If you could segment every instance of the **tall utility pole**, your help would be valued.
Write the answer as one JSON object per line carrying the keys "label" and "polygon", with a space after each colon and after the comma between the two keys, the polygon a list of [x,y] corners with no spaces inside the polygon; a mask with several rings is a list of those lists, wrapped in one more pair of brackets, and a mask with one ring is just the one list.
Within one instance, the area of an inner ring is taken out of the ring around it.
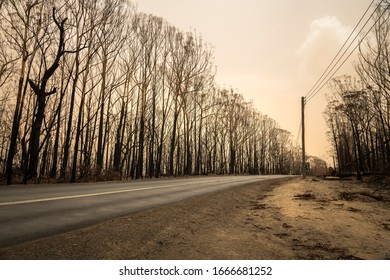
{"label": "tall utility pole", "polygon": [[305,147],[305,123],[304,119],[305,113],[304,115],[305,105],[305,97],[302,97],[301,100],[301,112],[302,130],[302,177],[305,178],[306,178],[306,164]]}

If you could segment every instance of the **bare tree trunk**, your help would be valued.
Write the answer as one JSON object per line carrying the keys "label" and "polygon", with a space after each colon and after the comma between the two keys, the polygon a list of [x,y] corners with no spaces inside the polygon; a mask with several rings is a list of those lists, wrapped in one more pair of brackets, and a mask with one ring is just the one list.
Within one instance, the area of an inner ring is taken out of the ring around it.
{"label": "bare tree trunk", "polygon": [[19,77],[17,97],[16,100],[15,109],[13,117],[12,128],[10,142],[7,159],[6,169],[7,177],[7,184],[12,184],[13,174],[13,162],[14,158],[17,148],[17,141],[20,124],[22,106],[21,105],[22,101],[23,102],[22,98],[23,88],[25,88],[25,74],[28,57],[29,55],[27,49],[28,32],[30,27],[30,16],[31,10],[38,4],[37,2],[27,6],[26,17],[26,23],[24,27],[23,39],[21,50],[21,64]]}
{"label": "bare tree trunk", "polygon": [[138,146],[139,144],[138,153],[138,159],[137,164],[136,175],[135,179],[139,179],[143,177],[144,154],[145,134],[145,121],[146,101],[146,90],[145,85],[144,87],[141,91],[141,104],[140,121],[139,125],[140,129],[139,131]]}
{"label": "bare tree trunk", "polygon": [[149,177],[151,178],[156,175],[155,174],[155,160],[154,156],[155,148],[155,139],[156,119],[156,92],[155,85],[153,89],[152,104],[152,114],[151,119],[152,117],[152,123],[150,139],[149,152]]}
{"label": "bare tree trunk", "polygon": [[121,108],[119,124],[117,128],[116,135],[116,140],[114,150],[114,158],[113,163],[114,171],[118,173],[121,169],[121,154],[123,143],[123,137],[124,129],[125,109],[125,99],[124,101],[123,99]]}
{"label": "bare tree trunk", "polygon": [[50,92],[46,92],[47,83],[59,66],[60,59],[65,53],[65,32],[64,25],[67,19],[62,20],[61,23],[57,21],[55,14],[55,8],[53,8],[53,18],[60,32],[58,48],[57,53],[55,59],[52,64],[44,73],[43,77],[38,85],[30,79],[29,82],[30,85],[37,97],[37,104],[38,102],[37,110],[32,126],[31,136],[30,137],[29,156],[29,160],[28,169],[24,176],[23,182],[26,183],[30,179],[36,177],[37,173],[38,158],[40,149],[40,133],[44,116],[46,104],[46,98],[53,94],[57,92],[55,86]]}
{"label": "bare tree trunk", "polygon": [[176,137],[177,123],[179,115],[179,113],[177,107],[177,102],[175,99],[175,110],[174,114],[173,123],[172,133],[170,146],[169,161],[169,175],[172,176],[175,174],[174,169],[174,155],[176,143]]}
{"label": "bare tree trunk", "polygon": [[67,83],[65,87],[64,82],[65,79],[64,74],[64,67],[62,67],[61,89],[61,94],[59,103],[58,108],[57,118],[56,129],[54,144],[53,151],[53,160],[52,164],[50,177],[54,179],[57,177],[58,154],[59,148],[59,142],[61,127],[61,118],[62,104],[65,93],[67,88],[70,81],[70,79],[67,80]]}
{"label": "bare tree trunk", "polygon": [[98,138],[96,163],[97,165],[97,176],[100,177],[103,166],[104,151],[103,140],[104,135],[103,131],[104,125],[104,116],[105,102],[106,84],[107,62],[107,55],[105,55],[102,62],[102,73],[101,71],[102,79],[100,95],[100,115],[99,119]]}
{"label": "bare tree trunk", "polygon": [[80,50],[76,50],[75,65],[75,70],[72,88],[72,90],[70,102],[70,107],[68,121],[66,136],[64,146],[63,156],[63,160],[61,168],[60,177],[65,180],[67,170],[68,168],[68,164],[70,148],[70,141],[73,122],[73,115],[75,99],[76,90],[79,77],[80,73],[79,69],[80,67]]}

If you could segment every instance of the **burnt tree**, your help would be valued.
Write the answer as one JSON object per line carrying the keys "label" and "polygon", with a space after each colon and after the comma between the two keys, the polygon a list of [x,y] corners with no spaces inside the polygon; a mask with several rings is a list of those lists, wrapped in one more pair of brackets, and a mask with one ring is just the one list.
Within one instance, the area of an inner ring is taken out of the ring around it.
{"label": "burnt tree", "polygon": [[37,176],[38,159],[40,150],[40,139],[41,129],[44,117],[47,98],[57,92],[55,87],[49,91],[46,90],[47,84],[49,80],[53,75],[59,66],[60,60],[65,53],[65,29],[64,27],[67,17],[60,22],[55,15],[56,11],[53,7],[52,16],[54,21],[59,31],[59,40],[57,52],[55,58],[52,63],[51,66],[46,69],[42,77],[37,83],[30,79],[29,78],[28,82],[36,96],[36,102],[37,110],[33,120],[32,126],[28,156],[29,156],[27,168],[24,175],[23,183],[27,183],[28,180]]}

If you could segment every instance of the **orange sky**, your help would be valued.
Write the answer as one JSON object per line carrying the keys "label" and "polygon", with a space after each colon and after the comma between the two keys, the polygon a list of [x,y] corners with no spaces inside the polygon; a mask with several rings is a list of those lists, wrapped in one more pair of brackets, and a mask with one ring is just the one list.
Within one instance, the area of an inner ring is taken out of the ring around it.
{"label": "orange sky", "polygon": [[[259,110],[275,119],[283,128],[289,130],[297,139],[300,122],[300,98],[307,94],[331,61],[371,2],[371,0],[266,0],[242,0],[238,1],[224,0],[137,0],[138,11],[157,15],[184,31],[195,30],[202,35],[203,39],[214,47],[215,63],[218,68],[216,80],[220,86],[232,87],[244,95],[247,100],[253,100],[255,105]],[[307,150],[309,154],[319,156],[330,161],[330,146],[325,136],[326,128],[322,114],[326,105],[324,94],[329,90],[325,86],[322,91],[308,103],[306,112]],[[338,74],[354,74],[352,62],[357,59],[353,57],[339,70]]]}

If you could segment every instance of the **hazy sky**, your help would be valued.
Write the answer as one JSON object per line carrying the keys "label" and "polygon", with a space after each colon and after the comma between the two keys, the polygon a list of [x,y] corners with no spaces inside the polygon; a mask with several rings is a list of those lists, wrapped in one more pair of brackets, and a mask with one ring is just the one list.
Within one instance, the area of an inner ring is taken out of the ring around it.
{"label": "hazy sky", "polygon": [[[371,2],[370,0],[214,0],[137,0],[138,11],[160,16],[183,31],[195,30],[202,35],[203,39],[214,47],[215,63],[218,67],[216,79],[218,85],[234,88],[248,100],[253,100],[256,108],[276,120],[283,128],[289,130],[297,139],[300,122],[300,97],[306,95],[331,61]],[[326,103],[324,94],[329,90],[326,86],[319,94],[308,103],[306,113],[307,153],[329,159],[330,146],[325,135],[325,124],[322,114],[325,108]],[[337,74],[353,73],[352,58]]]}

